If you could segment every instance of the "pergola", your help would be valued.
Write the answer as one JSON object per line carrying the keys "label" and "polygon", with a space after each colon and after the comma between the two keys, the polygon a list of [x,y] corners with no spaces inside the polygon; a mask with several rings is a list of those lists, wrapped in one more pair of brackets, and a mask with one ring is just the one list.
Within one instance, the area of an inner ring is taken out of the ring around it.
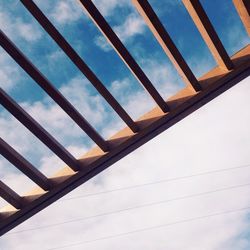
{"label": "pergola", "polygon": [[[201,77],[197,79],[191,70],[147,0],[132,0],[133,4],[145,21],[160,45],[175,67],[187,86],[165,101],[157,90],[91,0],[79,0],[79,3],[88,14],[136,78],[143,86],[156,103],[156,107],[135,121],[127,113],[90,68],[65,39],[32,0],[20,0],[27,9],[76,66],[86,77],[90,82],[128,126],[105,141],[101,136],[75,108],[32,63],[2,31],[0,37],[1,46],[23,69],[68,115],[97,145],[79,159],[74,158],[63,146],[36,121],[13,99],[1,88],[0,95],[1,105],[16,118],[56,155],[65,162],[66,166],[53,176],[47,177],[8,144],[0,138],[0,151],[3,156],[26,176],[38,185],[27,194],[20,196],[0,180],[0,196],[10,204],[0,210],[0,235],[4,234],[33,215],[37,213],[116,162],[157,135],[173,125],[245,78],[250,75],[250,44],[243,48],[231,57],[227,53],[199,0],[181,0],[185,6],[216,61],[218,65]],[[236,9],[249,35],[250,35],[250,0],[233,0]]]}

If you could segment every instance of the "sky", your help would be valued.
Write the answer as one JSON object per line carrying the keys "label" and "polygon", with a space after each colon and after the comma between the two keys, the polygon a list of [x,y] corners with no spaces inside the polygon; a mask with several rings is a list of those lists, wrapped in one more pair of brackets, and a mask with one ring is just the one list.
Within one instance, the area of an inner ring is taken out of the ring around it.
{"label": "sky", "polygon": [[[250,79],[249,77],[194,113],[121,160],[105,171],[72,192],[68,195],[22,224],[0,239],[0,250],[42,249],[120,249],[173,250],[177,249],[200,250],[244,250],[250,248],[250,233],[249,210],[239,210],[250,206],[250,171],[250,115],[249,111]],[[17,0],[0,0],[0,20],[1,28],[32,61],[47,78],[74,104],[81,114],[107,139],[125,125],[85,78]],[[85,14],[77,2],[72,0],[35,0],[37,4],[128,112],[135,119],[154,107],[154,103]],[[184,85],[181,79],[141,18],[131,4],[130,0],[94,0],[96,5],[161,94],[165,99],[180,90]],[[95,145],[10,57],[0,47],[0,86],[51,133],[64,146],[77,158]],[[215,63],[208,50],[182,4],[179,0],[150,1],[174,41],[195,74],[198,77],[214,67]],[[65,164],[61,161],[12,116],[0,106],[0,136],[21,153],[40,170],[47,175],[51,175]],[[230,0],[203,0],[202,3],[218,33],[227,51],[231,55],[250,42]],[[21,195],[35,185],[1,157],[0,162],[0,178]],[[4,201],[0,199],[0,206],[6,205]],[[211,216],[218,213],[226,213],[216,216]]]}

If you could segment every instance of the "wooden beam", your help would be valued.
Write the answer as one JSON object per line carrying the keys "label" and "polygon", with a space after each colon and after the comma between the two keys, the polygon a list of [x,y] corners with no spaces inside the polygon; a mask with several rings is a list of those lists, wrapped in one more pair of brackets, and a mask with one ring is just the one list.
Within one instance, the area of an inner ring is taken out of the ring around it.
{"label": "wooden beam", "polygon": [[71,168],[75,171],[78,171],[80,167],[78,161],[53,137],[38,123],[19,105],[9,96],[4,92],[2,88],[0,88],[0,103],[18,120],[28,129],[38,138],[52,151],[60,158]]}
{"label": "wooden beam", "polygon": [[47,93],[74,121],[104,152],[108,151],[108,144],[85,119],[75,108],[48,80],[32,63],[15,45],[1,30],[0,32],[0,44],[11,57],[27,72],[40,87],[44,89]]}
{"label": "wooden beam", "polygon": [[248,0],[233,0],[234,5],[239,15],[246,30],[249,36],[250,36],[250,1]]}
{"label": "wooden beam", "polygon": [[6,142],[1,138],[0,139],[0,154],[4,157],[18,169],[22,172],[29,178],[42,188],[43,189],[48,191],[51,186],[49,180],[49,179],[38,170],[28,161],[13,148]]}
{"label": "wooden beam", "polygon": [[140,67],[135,60],[121,41],[104,18],[91,0],[78,0],[82,6],[99,29],[107,39],[114,48],[117,53],[125,63],[134,75],[138,80],[144,87],[164,113],[169,111],[168,107],[166,103],[159,93]]}
{"label": "wooden beam", "polygon": [[230,70],[233,68],[233,64],[216,32],[206,13],[203,8],[199,0],[182,0],[182,1],[193,20],[201,35],[206,43],[212,54],[219,66],[220,66],[225,69]]}
{"label": "wooden beam", "polygon": [[22,198],[14,191],[1,181],[0,182],[0,197],[1,197],[10,204],[17,209],[20,209],[22,206]]}
{"label": "wooden beam", "polygon": [[99,79],[72,47],[48,19],[44,14],[32,0],[21,0],[22,3],[40,24],[44,29],[52,38],[65,53],[76,66],[85,76],[90,82],[97,90],[110,105],[121,118],[129,127],[133,132],[138,132],[138,127],[136,124],[123,108],[102,83]]}
{"label": "wooden beam", "polygon": [[132,0],[134,5],[140,14],[144,19],[155,37],[179,73],[183,79],[186,84],[191,87],[196,91],[200,91],[201,87],[193,73],[187,64],[185,60],[172,40],[170,36],[166,30],[156,14],[147,0]]}

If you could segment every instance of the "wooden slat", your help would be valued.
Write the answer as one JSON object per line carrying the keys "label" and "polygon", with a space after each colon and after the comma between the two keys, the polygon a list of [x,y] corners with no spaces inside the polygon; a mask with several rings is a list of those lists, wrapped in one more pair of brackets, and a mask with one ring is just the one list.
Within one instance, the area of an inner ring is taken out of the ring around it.
{"label": "wooden slat", "polygon": [[233,2],[238,13],[247,32],[250,37],[250,0],[233,0]]}
{"label": "wooden slat", "polygon": [[182,0],[182,1],[193,20],[200,33],[214,57],[218,64],[220,66],[228,70],[230,70],[233,68],[233,64],[217,34],[206,13],[203,8],[199,0]]}
{"label": "wooden slat", "polygon": [[43,189],[45,190],[49,190],[50,186],[49,179],[38,170],[29,162],[21,155],[6,142],[1,138],[0,139],[0,154],[4,157],[10,162],[18,169],[22,172],[33,181]]}
{"label": "wooden slat", "polygon": [[77,53],[73,48],[59,32],[55,27],[48,19],[44,14],[32,0],[20,0],[23,4],[40,24],[59,46],[71,60],[86,77],[116,112],[122,119],[130,128],[134,132],[138,132],[138,127],[136,124],[123,108],[107,89],[100,80],[94,73]]}
{"label": "wooden slat", "polygon": [[170,36],[166,30],[156,14],[147,0],[132,0],[134,5],[140,14],[145,20],[150,29],[157,40],[177,70],[187,85],[192,87],[196,91],[200,91],[201,87],[198,82],[196,78],[176,46],[175,45]]}
{"label": "wooden slat", "polygon": [[44,89],[51,98],[67,113],[85,133],[104,151],[108,151],[108,144],[84,118],[74,107],[48,80],[29,60],[1,30],[0,33],[0,39],[1,45],[12,58],[32,77],[37,83],[40,87]]}
{"label": "wooden slat", "polygon": [[22,206],[21,197],[14,191],[1,181],[0,182],[0,197],[1,197],[10,204],[17,209],[20,209]]}
{"label": "wooden slat", "polygon": [[4,92],[2,88],[0,88],[0,103],[18,120],[37,137],[60,158],[71,168],[75,171],[79,171],[79,164],[77,160],[53,137],[38,123],[9,96]]}
{"label": "wooden slat", "polygon": [[118,37],[104,18],[91,0],[79,0],[79,1],[90,17],[103,34],[111,44],[114,48],[118,54],[138,80],[144,87],[148,92],[157,104],[162,110],[164,112],[168,112],[168,107],[166,103],[154,86],[148,78],[140,67],[132,56]]}

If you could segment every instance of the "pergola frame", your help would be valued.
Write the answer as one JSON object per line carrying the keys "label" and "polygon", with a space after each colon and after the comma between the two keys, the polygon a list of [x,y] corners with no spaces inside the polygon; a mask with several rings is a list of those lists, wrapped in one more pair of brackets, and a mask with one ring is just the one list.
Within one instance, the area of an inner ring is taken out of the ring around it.
{"label": "pergola frame", "polygon": [[[91,0],[79,0],[80,5],[84,8],[93,21],[107,39],[136,78],[144,87],[157,105],[153,110],[144,115],[136,121],[133,120],[84,61],[41,11],[32,0],[20,0],[27,9],[90,82],[105,99],[108,103],[127,125],[127,127],[118,132],[108,140],[104,140],[92,126],[15,45],[1,30],[0,35],[0,44],[6,51],[30,76],[69,116],[97,145],[80,159],[76,159],[50,134],[26,112],[6,93],[0,88],[0,101],[3,106],[7,110],[68,165],[51,177],[47,177],[3,140],[0,137],[0,152],[4,157],[38,186],[23,196],[19,195],[0,180],[0,196],[10,204],[0,211],[0,235],[2,235],[87,181],[125,156],[213,99],[245,78],[250,75],[250,44],[243,48],[231,57],[227,53],[199,0],[182,0],[200,33],[218,64],[216,67],[197,80],[168,33],[147,0],[132,0],[135,7],[142,16],[164,51],[174,65],[186,84],[186,87],[170,98],[165,101],[101,14]],[[236,8],[248,33],[250,22],[250,5],[248,0],[233,0]]]}

